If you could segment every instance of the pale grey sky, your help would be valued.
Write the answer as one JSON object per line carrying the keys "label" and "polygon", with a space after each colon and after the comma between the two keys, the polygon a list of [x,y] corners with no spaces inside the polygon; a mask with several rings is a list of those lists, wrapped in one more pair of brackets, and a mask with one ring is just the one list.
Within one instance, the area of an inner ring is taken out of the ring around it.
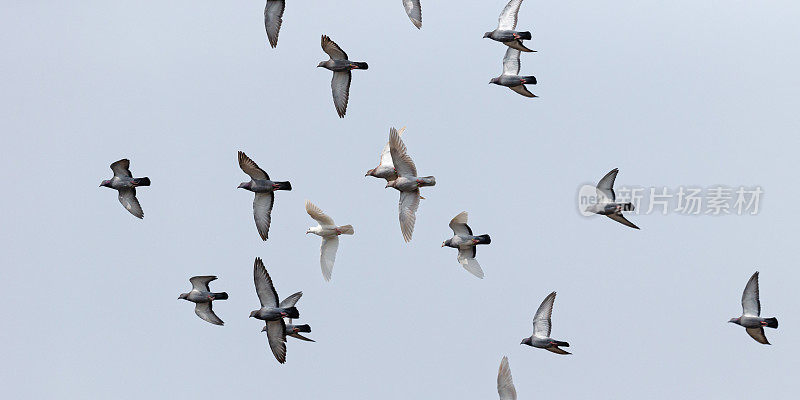
{"label": "pale grey sky", "polygon": [[[414,29],[398,1],[288,2],[277,49],[268,49],[262,18],[264,2],[183,1],[67,2],[6,0],[0,7],[0,113],[4,134],[0,164],[4,306],[0,312],[0,398],[125,399],[191,397],[333,399],[496,399],[496,376],[501,357],[508,354],[520,399],[786,398],[793,387],[800,350],[797,335],[797,179],[799,56],[797,43],[800,6],[793,2],[697,1],[525,1],[518,27],[532,30],[534,54],[522,54],[522,73],[538,77],[532,100],[487,82],[500,73],[504,47],[480,36],[493,28],[505,1],[423,1],[423,29]],[[575,196],[581,184],[595,182],[613,167],[620,167],[618,184],[650,186],[760,185],[765,191],[758,216],[632,215],[641,232],[600,217],[584,218],[576,211]],[[397,193],[363,174],[376,163],[390,126],[408,126],[404,139],[422,175],[436,175],[438,185],[425,191],[412,243],[404,244],[397,219]],[[258,304],[252,281],[252,262],[262,256],[281,296],[303,289],[299,308],[317,343],[289,341],[287,364],[279,365],[270,353],[259,323],[246,317]],[[236,150],[243,150],[276,179],[292,181],[294,190],[277,194],[269,242],[259,240],[252,218],[252,194],[235,187],[246,178],[236,164]],[[370,70],[354,72],[347,118],[338,119],[330,96],[330,71],[314,68],[325,56],[318,42],[324,32],[356,60],[369,62]],[[354,224],[356,235],[342,240],[331,283],[324,282],[319,270],[319,238],[303,235],[312,222],[302,206],[308,198],[342,224]],[[726,320],[739,315],[741,290],[754,270],[761,270],[762,310],[780,320],[780,329],[766,332],[773,346],[761,346]],[[439,248],[451,234],[447,222],[465,209],[476,233],[490,233],[494,241],[477,252],[487,278],[478,280],[457,265],[455,250]],[[126,156],[135,175],[151,177],[153,186],[138,191],[146,219],[138,221],[120,206],[113,191],[96,186],[111,175],[108,164]],[[570,342],[573,356],[562,357],[518,344],[531,330],[531,318],[544,296],[557,289],[552,336]],[[189,288],[189,276],[218,274],[213,289],[228,291],[231,299],[214,305],[226,326],[215,327],[195,317],[191,304],[175,299]]]}

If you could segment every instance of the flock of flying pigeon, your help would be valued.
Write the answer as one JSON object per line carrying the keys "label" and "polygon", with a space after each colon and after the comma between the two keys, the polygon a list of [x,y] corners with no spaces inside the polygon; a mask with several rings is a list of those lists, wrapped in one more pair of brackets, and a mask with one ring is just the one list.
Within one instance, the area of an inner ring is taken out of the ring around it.
{"label": "flock of flying pigeon", "polygon": [[[398,131],[391,127],[388,140],[381,152],[378,166],[367,171],[365,175],[386,180],[386,188],[393,188],[399,192],[399,222],[403,238],[407,243],[412,239],[417,211],[421,200],[420,188],[436,185],[434,176],[421,177],[401,138],[405,128]],[[286,336],[306,341],[315,341],[300,334],[312,332],[310,325],[296,325],[291,322],[300,317],[296,304],[304,293],[296,292],[281,301],[261,258],[255,258],[253,273],[256,292],[260,302],[260,308],[251,312],[250,317],[262,320],[270,348],[279,363],[286,361]],[[489,82],[507,87],[525,97],[537,97],[527,90],[524,84],[536,84],[534,76],[519,76],[521,52],[532,52],[522,41],[531,39],[531,33],[515,31],[518,13],[522,0],[511,0],[501,12],[497,28],[483,35],[508,46],[503,62],[503,74]],[[276,191],[293,189],[289,181],[273,181],[268,174],[243,152],[238,151],[239,168],[251,178],[237,187],[254,192],[253,213],[258,235],[265,242],[268,238]],[[346,53],[327,36],[323,34],[321,44],[330,59],[317,65],[333,71],[332,86],[334,105],[339,116],[344,117],[347,108],[352,69],[368,69],[367,62],[350,61]],[[305,232],[321,236],[320,265],[324,280],[330,281],[341,235],[354,235],[353,225],[337,226],[333,219],[312,202],[305,200],[307,214],[318,223]],[[492,243],[489,234],[475,235],[467,223],[468,215],[466,211],[458,214],[449,223],[454,235],[441,245],[458,249],[457,260],[464,269],[478,278],[484,278],[484,273],[476,258],[476,246]],[[769,344],[762,328],[778,328],[777,318],[761,318],[758,282],[759,272],[755,272],[747,283],[742,298],[743,315],[729,321],[745,328],[747,333],[759,343]],[[142,219],[145,215],[136,196],[136,187],[151,186],[150,178],[133,178],[128,158],[111,163],[113,178],[102,181],[101,186],[117,190],[120,203],[135,217]],[[552,292],[544,299],[534,315],[532,335],[520,343],[562,355],[570,355],[561,347],[569,347],[569,343],[551,338],[551,318],[556,292]],[[634,209],[632,203],[617,203],[613,187],[618,171],[615,167],[596,184],[597,202],[587,207],[587,212],[606,216],[628,227],[640,229],[621,214]],[[212,292],[209,285],[217,276],[196,276],[189,279],[192,289],[178,298],[195,303],[195,314],[213,325],[224,325],[223,321],[213,312],[213,301],[229,299],[227,292]],[[264,12],[266,32],[270,45],[276,48],[285,5],[285,0],[268,0]],[[517,399],[507,358],[503,356],[498,373],[497,389],[501,399]],[[418,29],[422,26],[420,0],[402,0],[410,20]]]}

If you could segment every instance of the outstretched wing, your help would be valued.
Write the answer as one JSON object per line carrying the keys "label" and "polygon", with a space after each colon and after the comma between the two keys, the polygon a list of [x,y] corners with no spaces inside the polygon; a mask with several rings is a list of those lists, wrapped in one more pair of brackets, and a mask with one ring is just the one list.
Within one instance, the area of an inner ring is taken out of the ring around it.
{"label": "outstretched wing", "polygon": [[269,307],[274,307],[278,306],[278,295],[274,287],[272,280],[265,267],[261,258],[257,257],[254,263],[254,280],[256,291],[262,307],[266,306]]}
{"label": "outstretched wing", "polygon": [[497,382],[497,388],[500,400],[517,400],[517,394],[513,383],[512,376],[507,356],[504,356],[501,362],[498,373]]}
{"label": "outstretched wing", "polygon": [[323,276],[326,281],[330,281],[337,251],[339,243],[339,240],[337,236],[331,236],[329,237],[323,237],[320,252],[320,263]]}
{"label": "outstretched wing", "polygon": [[332,93],[334,104],[338,115],[341,119],[345,116],[349,98],[349,93],[352,74],[349,70],[343,71],[334,72],[331,83]]}
{"label": "outstretched wing", "polygon": [[224,325],[224,323],[213,311],[212,306],[212,302],[205,303],[195,303],[195,312],[197,316],[206,321],[213,324],[218,325]]}
{"label": "outstretched wing", "polygon": [[284,308],[292,307],[296,305],[296,304],[302,296],[304,292],[300,291],[293,294],[287,297],[287,298],[280,302],[279,307]]}
{"label": "outstretched wing", "polygon": [[606,216],[620,223],[635,229],[640,229],[639,227],[629,221],[621,214],[610,214]]}
{"label": "outstretched wing", "polygon": [[315,340],[313,340],[304,336],[303,336],[298,333],[292,333],[288,335],[295,338],[296,338],[300,340],[311,342],[315,342]]}
{"label": "outstretched wing", "polygon": [[412,23],[419,29],[422,25],[422,17],[420,0],[403,0],[403,4],[406,12]]}
{"label": "outstretched wing", "polygon": [[769,345],[770,344],[767,339],[764,332],[763,327],[760,327],[756,328],[746,328],[747,333],[755,340],[760,343]]}
{"label": "outstretched wing", "polygon": [[760,316],[761,306],[760,308],[759,289],[758,279],[759,273],[757,270],[749,280],[743,292],[742,299],[743,314],[749,316]]}
{"label": "outstretched wing", "polygon": [[537,311],[533,320],[534,336],[542,338],[546,338],[550,336],[551,328],[551,316],[555,298],[556,296],[556,292],[552,292],[544,299]]}
{"label": "outstretched wing", "polygon": [[215,276],[196,276],[189,279],[189,280],[192,285],[193,289],[206,292],[210,292],[209,285],[210,282],[218,278]]}
{"label": "outstretched wing", "polygon": [[347,60],[348,58],[347,54],[334,42],[326,35],[322,35],[321,40],[321,46],[324,52],[328,54],[331,59]]}
{"label": "outstretched wing", "polygon": [[467,225],[468,213],[465,211],[459,214],[450,221],[449,226],[453,231],[455,235],[464,236],[470,236],[473,234],[471,228]]}
{"label": "outstretched wing", "polygon": [[322,226],[325,227],[335,227],[334,221],[331,217],[327,215],[318,207],[307,199],[305,202],[305,208],[308,214]]}
{"label": "outstretched wing", "polygon": [[412,239],[413,232],[416,219],[416,213],[418,209],[420,197],[419,190],[412,192],[400,192],[399,211],[399,218],[401,230],[405,241],[408,242]]}
{"label": "outstretched wing", "polygon": [[285,363],[286,353],[286,346],[285,323],[282,318],[275,321],[267,321],[266,323],[268,343],[273,354],[278,362],[282,364]]}
{"label": "outstretched wing", "polygon": [[[394,166],[391,155],[389,142],[388,141],[384,147],[381,152],[380,158],[379,167],[387,167],[394,168]],[[406,128],[404,127],[397,132],[400,137],[404,132]]]}
{"label": "outstretched wing", "polygon": [[511,87],[508,88],[515,92],[526,97],[532,98],[537,96],[533,94],[529,91],[525,85],[519,85]]}
{"label": "outstretched wing", "polygon": [[598,183],[596,187],[596,190],[599,197],[604,198],[606,202],[615,201],[616,197],[613,187],[618,171],[617,167],[606,174]]}
{"label": "outstretched wing", "polygon": [[253,179],[258,180],[268,180],[270,179],[267,173],[262,169],[242,151],[238,151],[238,160],[240,168],[248,175]]}
{"label": "outstretched wing", "polygon": [[285,7],[285,0],[267,0],[264,12],[264,19],[267,36],[271,47],[274,48],[277,46],[278,38],[282,22],[282,18]]}
{"label": "outstretched wing", "polygon": [[274,203],[274,196],[273,192],[264,192],[262,193],[256,193],[254,198],[253,207],[254,218],[257,229],[262,240],[267,241],[269,229],[271,222],[271,213]]}
{"label": "outstretched wing", "polygon": [[130,161],[127,159],[122,159],[115,162],[110,165],[115,177],[132,177],[132,174],[129,168]]}
{"label": "outstretched wing", "polygon": [[518,12],[522,2],[522,0],[511,0],[505,7],[502,11],[498,19],[498,30],[513,30],[516,28]]}
{"label": "outstretched wing", "polygon": [[467,249],[463,249],[459,248],[458,260],[462,267],[475,276],[481,279],[484,279],[484,274],[480,265],[474,257],[475,257],[476,250],[474,246]]}
{"label": "outstretched wing", "polygon": [[412,159],[407,153],[407,149],[395,128],[391,128],[390,131],[389,140],[390,152],[393,164],[397,172],[398,176],[417,176],[417,169]]}
{"label": "outstretched wing", "polygon": [[136,196],[136,192],[135,188],[131,188],[127,189],[120,189],[118,192],[118,199],[125,209],[138,218],[142,219],[144,215],[143,211]]}
{"label": "outstretched wing", "polygon": [[506,51],[503,60],[503,71],[502,75],[518,75],[521,67],[520,64],[520,50],[509,47]]}

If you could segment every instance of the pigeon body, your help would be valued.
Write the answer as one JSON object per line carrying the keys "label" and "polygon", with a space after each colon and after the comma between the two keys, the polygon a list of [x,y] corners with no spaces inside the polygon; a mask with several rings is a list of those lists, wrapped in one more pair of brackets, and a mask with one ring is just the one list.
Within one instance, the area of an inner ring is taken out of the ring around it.
{"label": "pigeon body", "polygon": [[525,84],[536,84],[538,80],[533,76],[519,76],[520,66],[520,50],[509,48],[506,52],[503,61],[503,72],[500,76],[491,79],[489,83],[507,87],[523,96],[532,98],[537,96],[528,91]]}
{"label": "pigeon body", "polygon": [[322,237],[322,242],[320,252],[320,263],[323,276],[326,281],[330,281],[332,272],[339,243],[338,236],[343,234],[350,235],[355,234],[352,225],[336,226],[332,218],[327,215],[319,208],[306,199],[305,206],[306,210],[309,215],[319,223],[316,227],[310,227],[305,234],[312,233]]}
{"label": "pigeon body", "polygon": [[214,293],[210,291],[209,286],[210,282],[218,278],[215,276],[196,276],[189,279],[193,289],[190,292],[181,294],[178,299],[183,299],[195,303],[195,312],[198,317],[210,323],[217,325],[224,325],[224,323],[214,312],[212,308],[212,302],[215,300],[227,300],[229,295],[225,292]]}
{"label": "pigeon body", "polygon": [[149,177],[137,178],[133,178],[132,174],[129,168],[130,163],[128,159],[122,159],[111,164],[110,167],[114,174],[113,178],[109,180],[103,180],[99,186],[106,187],[114,189],[118,191],[118,199],[125,209],[138,218],[143,219],[144,214],[136,195],[136,187],[145,186],[150,186],[151,183]]}
{"label": "pigeon body", "polygon": [[753,339],[760,343],[770,345],[765,335],[763,328],[766,327],[778,329],[778,321],[775,317],[769,318],[760,317],[761,309],[758,279],[759,273],[758,271],[752,275],[743,292],[742,299],[743,314],[739,317],[730,319],[729,322],[742,326]]}
{"label": "pigeon body", "polygon": [[279,298],[273,284],[271,278],[265,268],[262,260],[257,257],[254,263],[254,283],[259,300],[261,304],[261,308],[250,313],[250,317],[260,319],[265,321],[266,325],[262,330],[267,332],[268,342],[272,352],[279,363],[285,363],[286,351],[286,326],[284,318],[299,318],[299,313],[295,305],[302,295],[302,292],[298,292],[291,295],[282,301],[278,303]]}
{"label": "pigeon body", "polygon": [[530,31],[516,31],[517,17],[522,0],[511,0],[502,11],[498,19],[498,26],[494,31],[484,33],[484,38],[488,38],[502,43],[514,49],[526,52],[535,52],[524,46],[522,40],[530,40],[532,36]]}
{"label": "pigeon body", "polygon": [[416,167],[398,133],[394,128],[390,128],[389,142],[390,152],[393,164],[398,176],[395,180],[387,182],[386,187],[392,187],[400,192],[399,211],[399,216],[401,231],[406,242],[411,240],[415,223],[417,210],[419,205],[420,195],[419,188],[426,186],[434,186],[436,182],[434,176],[422,177],[418,177]]}
{"label": "pigeon body", "polygon": [[[395,170],[391,155],[389,142],[387,142],[383,149],[382,149],[378,166],[367,171],[365,175],[383,179],[389,182],[397,179],[397,171]],[[405,126],[398,131],[398,135],[401,137],[405,130]]]}
{"label": "pigeon body", "polygon": [[632,203],[619,203],[615,202],[616,196],[613,187],[618,171],[617,167],[606,174],[598,183],[596,187],[596,191],[598,196],[598,202],[587,207],[585,211],[606,216],[622,224],[635,229],[640,229],[634,224],[627,220],[622,213],[624,211],[633,211],[634,207]]}
{"label": "pigeon body", "polygon": [[422,16],[420,0],[402,0],[406,12],[413,25],[420,29],[422,25]]}
{"label": "pigeon body", "polygon": [[285,8],[285,0],[267,0],[264,11],[264,19],[265,27],[269,43],[272,48],[275,48],[277,45],[279,33],[282,23],[282,18]]}
{"label": "pigeon body", "polygon": [[499,367],[497,381],[497,388],[500,400],[517,400],[517,395],[516,390],[514,385],[507,356],[504,356]]}
{"label": "pigeon body", "polygon": [[551,329],[551,317],[554,301],[556,296],[556,292],[552,292],[545,298],[539,307],[534,317],[533,324],[533,333],[530,337],[523,339],[521,343],[533,347],[545,349],[554,353],[564,355],[569,355],[570,353],[559,347],[570,347],[568,342],[556,340],[550,337]]}
{"label": "pigeon body", "polygon": [[475,258],[476,254],[476,246],[480,244],[491,244],[491,237],[487,234],[474,236],[471,229],[467,224],[468,214],[465,210],[451,220],[449,225],[455,235],[442,243],[442,247],[450,247],[458,249],[458,261],[467,271],[479,278],[483,278],[484,274],[479,264]]}
{"label": "pigeon body", "polygon": [[268,238],[268,234],[271,221],[271,213],[274,203],[274,191],[279,190],[292,190],[291,183],[287,181],[283,182],[272,181],[267,173],[262,169],[243,152],[239,150],[238,155],[238,160],[240,168],[251,177],[251,181],[242,183],[237,187],[248,190],[255,193],[253,205],[253,210],[255,223],[260,236],[265,242]]}
{"label": "pigeon body", "polygon": [[322,50],[330,56],[329,60],[323,61],[318,64],[318,67],[323,67],[334,72],[331,84],[333,99],[335,107],[340,118],[344,118],[346,111],[349,98],[349,92],[351,80],[351,70],[356,69],[368,69],[368,64],[365,62],[360,62],[350,61],[346,53],[334,42],[327,35],[322,35],[321,44]]}

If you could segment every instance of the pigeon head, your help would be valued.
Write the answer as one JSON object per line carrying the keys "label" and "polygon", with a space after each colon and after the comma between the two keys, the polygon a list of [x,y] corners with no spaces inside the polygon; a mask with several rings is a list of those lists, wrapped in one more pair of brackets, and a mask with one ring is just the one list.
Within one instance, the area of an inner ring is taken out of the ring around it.
{"label": "pigeon head", "polygon": [[530,337],[527,337],[522,340],[520,344],[525,344],[531,346],[532,346],[532,341]]}
{"label": "pigeon head", "polygon": [[375,169],[374,168],[369,170],[368,170],[365,175],[365,177],[368,176],[374,176]]}
{"label": "pigeon head", "polygon": [[385,188],[394,187],[395,187],[396,181],[388,181],[385,187]]}
{"label": "pigeon head", "polygon": [[256,317],[258,312],[258,310],[254,310],[256,311],[251,311],[250,315],[249,316],[249,317],[253,318],[251,317]]}
{"label": "pigeon head", "polygon": [[320,63],[316,66],[319,67],[324,67],[326,63],[325,61],[321,61],[323,62],[318,62]]}
{"label": "pigeon head", "polygon": [[188,295],[188,293],[184,293],[180,294],[178,299],[187,299]]}
{"label": "pigeon head", "polygon": [[499,78],[492,78],[489,83],[490,84],[499,84]]}
{"label": "pigeon head", "polygon": [[250,189],[252,181],[248,182],[244,182],[239,185],[238,188]]}
{"label": "pigeon head", "polygon": [[486,32],[483,37],[484,38],[489,38],[491,36],[492,32]]}
{"label": "pigeon head", "polygon": [[441,247],[450,246],[452,239],[448,239],[442,243]]}
{"label": "pigeon head", "polygon": [[266,325],[262,328],[261,332],[263,332],[267,331],[267,327]]}
{"label": "pigeon head", "polygon": [[102,187],[111,187],[111,180],[103,180],[99,186]]}
{"label": "pigeon head", "polygon": [[739,324],[740,320],[740,318],[732,318],[727,322],[732,323]]}

